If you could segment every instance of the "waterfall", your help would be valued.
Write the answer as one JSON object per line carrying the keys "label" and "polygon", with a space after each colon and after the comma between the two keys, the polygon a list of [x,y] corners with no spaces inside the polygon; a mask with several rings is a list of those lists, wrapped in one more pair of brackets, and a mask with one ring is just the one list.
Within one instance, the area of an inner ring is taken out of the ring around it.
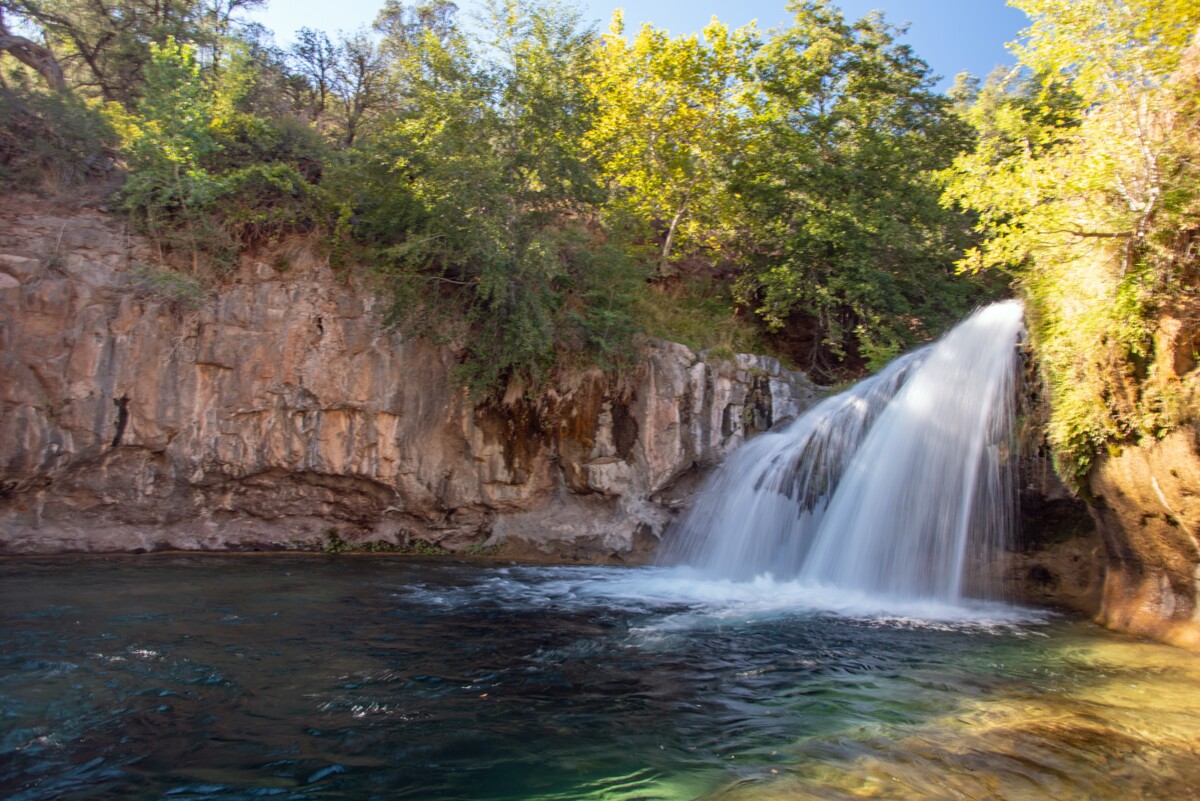
{"label": "waterfall", "polygon": [[1013,493],[1009,470],[1017,362],[1015,345],[1022,331],[1022,307],[1018,301],[1006,301],[981,309],[933,344],[899,358],[879,373],[828,399],[779,431],[764,434],[743,446],[712,476],[691,512],[672,533],[664,552],[665,560],[692,565],[710,576],[742,580],[764,575],[883,597],[954,602],[986,591],[968,580],[970,563],[989,554],[1011,534]]}

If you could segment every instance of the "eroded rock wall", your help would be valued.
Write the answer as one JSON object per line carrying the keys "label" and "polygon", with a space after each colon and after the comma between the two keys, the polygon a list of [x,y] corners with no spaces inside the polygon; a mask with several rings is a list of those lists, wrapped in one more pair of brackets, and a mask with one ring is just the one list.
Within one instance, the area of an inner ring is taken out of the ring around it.
{"label": "eroded rock wall", "polygon": [[1194,300],[1163,312],[1157,322],[1153,358],[1140,391],[1156,395],[1174,406],[1176,416],[1184,421],[1162,439],[1129,443],[1102,456],[1089,474],[1089,489],[1093,497],[1093,514],[1105,543],[1108,564],[1100,620],[1109,626],[1200,650],[1200,380],[1196,354],[1200,349],[1200,312]]}
{"label": "eroded rock wall", "polygon": [[1021,604],[1042,607],[1048,606],[1089,616],[1096,616],[1100,609],[1106,562],[1104,546],[1087,504],[1068,489],[1055,473],[1047,445],[1038,442],[1039,447],[1031,448],[1018,461],[1018,511],[1017,540],[1012,551],[1005,555],[1003,581],[1006,596]]}
{"label": "eroded rock wall", "polygon": [[1019,603],[1034,606],[1050,606],[1093,617],[1099,613],[1105,569],[1105,550],[1087,504],[1061,481],[1054,468],[1053,449],[1047,438],[1047,425],[1052,411],[1032,350],[1027,347],[1023,353],[1024,368],[1018,409],[1020,422],[1015,477],[1017,481],[1018,514],[1014,547],[1003,559],[1003,584],[1006,596]]}
{"label": "eroded rock wall", "polygon": [[1092,473],[1090,484],[1096,499],[1094,513],[1109,555],[1101,618],[1105,625],[1196,649],[1200,647],[1200,515],[1200,444],[1195,426],[1188,426],[1155,443],[1123,449],[1120,453],[1105,457]]}
{"label": "eroded rock wall", "polygon": [[458,551],[487,544],[524,557],[635,561],[646,556],[693,476],[718,462],[748,435],[796,415],[819,397],[818,387],[766,357],[739,356],[733,361],[707,360],[678,344],[646,341],[637,375],[619,384],[598,371],[573,376],[536,407],[521,400],[496,408],[475,408],[451,379],[454,351],[384,332],[371,294],[336,274],[303,243],[244,264],[218,290],[198,298],[149,280],[161,262],[154,250],[100,212],[60,212],[30,196],[0,203],[0,551],[11,553],[320,546],[333,530],[345,542],[428,543]]}

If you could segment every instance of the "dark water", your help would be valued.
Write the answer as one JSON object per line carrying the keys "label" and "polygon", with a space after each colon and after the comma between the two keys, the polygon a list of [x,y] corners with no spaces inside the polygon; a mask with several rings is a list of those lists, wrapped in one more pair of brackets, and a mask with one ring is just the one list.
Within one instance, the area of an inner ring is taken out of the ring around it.
{"label": "dark water", "polygon": [[837,601],[843,615],[805,610],[829,597],[793,585],[706,583],[672,571],[581,568],[511,568],[400,559],[158,556],[0,561],[0,799],[455,799],[1146,798],[1179,799],[1200,796],[1200,664],[1190,654],[1108,635],[1087,624],[987,609],[952,613],[950,622],[921,622],[921,609],[880,618],[863,599]]}

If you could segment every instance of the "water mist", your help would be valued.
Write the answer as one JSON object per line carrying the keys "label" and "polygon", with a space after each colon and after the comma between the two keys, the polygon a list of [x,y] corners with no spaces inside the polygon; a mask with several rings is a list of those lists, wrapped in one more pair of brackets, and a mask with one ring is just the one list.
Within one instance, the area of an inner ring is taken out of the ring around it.
{"label": "water mist", "polygon": [[743,446],[710,480],[688,517],[673,531],[663,559],[693,565],[709,576],[743,580],[764,575],[878,597],[956,603],[966,596],[990,594],[980,583],[968,580],[968,565],[1003,546],[1012,529],[1011,444],[1018,363],[1015,346],[1022,330],[1022,307],[1018,301],[1005,301],[980,310],[931,345],[897,359],[880,373],[821,403],[783,429],[760,436]]}

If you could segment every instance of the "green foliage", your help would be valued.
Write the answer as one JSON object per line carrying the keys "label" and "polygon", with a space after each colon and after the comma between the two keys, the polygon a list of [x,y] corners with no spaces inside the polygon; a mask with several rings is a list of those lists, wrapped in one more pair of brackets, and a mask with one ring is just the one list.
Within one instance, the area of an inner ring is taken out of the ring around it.
{"label": "green foliage", "polygon": [[[451,2],[385,3],[374,30],[335,38],[307,29],[287,52],[275,49],[261,31],[235,25],[236,14],[258,0],[112,0],[10,0],[2,8],[40,31],[65,64],[71,90],[106,102],[101,119],[129,172],[117,202],[175,265],[190,255],[192,275],[235,264],[242,250],[269,244],[286,233],[320,229],[337,268],[366,271],[389,302],[388,322],[408,334],[453,344],[461,358],[457,376],[478,400],[512,386],[536,388],[543,377],[564,366],[623,364],[636,329],[721,353],[763,349],[762,328],[815,328],[825,363],[802,363],[834,373],[875,365],[943,328],[984,294],[980,280],[956,278],[949,267],[968,230],[962,214],[940,207],[930,174],[968,141],[947,100],[931,93],[927,71],[878,16],[850,24],[827,2],[792,2],[795,22],[763,40],[752,26],[734,32],[714,19],[700,35],[673,37],[649,25],[626,39],[618,17],[607,36],[580,29],[578,13],[548,0],[489,0],[477,25],[460,26]],[[3,132],[35,129],[20,115],[0,122],[0,157],[44,147]],[[69,127],[95,113],[81,103],[62,126],[62,144],[28,161],[47,164],[77,146]]]}
{"label": "green foliage", "polygon": [[498,543],[490,546],[485,544],[487,539],[486,535],[481,535],[479,541],[475,544],[466,549],[465,554],[469,556],[478,557],[492,557],[499,554],[501,547]]}
{"label": "green foliage", "polygon": [[[424,556],[449,556],[452,552],[440,546],[423,540],[413,539],[402,545],[382,540],[376,540],[364,542],[348,542],[342,538],[337,529],[331,527],[325,533],[325,541],[315,546],[325,554],[336,555],[351,553],[388,554]],[[473,555],[484,554],[486,550],[479,547],[478,551],[472,550],[467,552]]]}
{"label": "green foliage", "polygon": [[761,337],[761,330],[750,317],[738,309],[726,283],[703,277],[693,277],[674,283],[666,283],[641,293],[637,305],[637,320],[640,330],[653,337],[682,343],[696,351],[707,350],[729,355],[736,353],[759,353],[769,350]]}
{"label": "green foliage", "polygon": [[989,294],[985,282],[957,278],[952,266],[970,229],[964,216],[941,207],[932,173],[968,142],[968,133],[945,99],[931,93],[927,67],[892,39],[892,30],[876,17],[851,25],[825,3],[796,3],[797,23],[760,47],[754,28],[731,32],[714,20],[700,37],[671,38],[649,26],[627,42],[618,18],[596,48],[558,8],[509,2],[490,6],[492,41],[477,43],[438,14],[434,23],[391,11],[392,47],[401,57],[405,103],[395,122],[355,149],[333,179],[340,186],[356,181],[341,219],[359,242],[385,259],[384,282],[394,298],[392,320],[410,334],[432,334],[463,345],[462,377],[479,397],[514,378],[529,386],[554,365],[555,354],[618,350],[634,320],[652,333],[720,349],[761,346],[723,287],[712,290],[721,309],[699,310],[692,281],[666,292],[638,287],[639,246],[655,240],[657,276],[676,271],[680,252],[716,260],[735,243],[751,269],[738,282],[737,300],[778,328],[799,314],[814,319],[835,361],[854,349],[871,366],[940,331]]}
{"label": "green foliage", "polygon": [[959,264],[963,270],[998,268],[1017,273],[1028,300],[1032,334],[1051,399],[1050,440],[1058,454],[1060,472],[1069,480],[1081,484],[1096,455],[1125,441],[1161,435],[1178,424],[1182,412],[1170,388],[1153,374],[1153,330],[1158,310],[1188,292],[1186,248],[1179,248],[1178,231],[1200,227],[1200,184],[1195,176],[1196,134],[1185,121],[1192,92],[1179,92],[1172,82],[1197,79],[1196,70],[1177,76],[1187,43],[1200,25],[1200,8],[1185,0],[1160,3],[1147,0],[1014,0],[1034,21],[1017,52],[1027,71],[993,76],[966,115],[980,134],[976,151],[959,157],[944,175],[947,201],[976,211],[983,242]]}
{"label": "green foliage", "polygon": [[69,189],[110,177],[115,171],[116,133],[94,106],[70,94],[43,91],[30,85],[20,73],[0,87],[0,182],[29,189]]}
{"label": "green foliage", "polygon": [[228,235],[211,221],[206,211],[223,192],[220,183],[202,167],[202,160],[215,152],[218,146],[212,132],[213,104],[211,92],[201,79],[194,46],[168,39],[163,45],[152,45],[149,62],[146,66],[144,94],[135,113],[112,103],[107,108],[108,118],[121,135],[123,155],[131,171],[120,195],[120,202],[142,229],[170,245],[181,246],[196,259],[202,250],[214,254],[224,262],[232,261],[234,249]]}
{"label": "green foliage", "polygon": [[196,277],[165,268],[155,268],[135,262],[132,269],[132,287],[139,295],[164,301],[180,309],[197,309],[209,295]]}
{"label": "green foliage", "polygon": [[928,66],[895,40],[896,31],[875,14],[851,24],[828,1],[792,2],[793,24],[772,34],[755,57],[756,91],[749,104],[756,133],[753,156],[739,163],[734,187],[747,205],[742,244],[751,268],[738,280],[738,300],[756,309],[771,329],[781,329],[798,315],[813,321],[828,362],[814,365],[836,376],[838,364],[855,349],[873,366],[942,330],[989,294],[981,284],[955,279],[953,267],[969,229],[966,217],[939,207],[939,190],[931,172],[946,165],[969,141],[968,130],[953,114],[948,99],[933,92]]}
{"label": "green foliage", "polygon": [[286,232],[308,230],[314,219],[323,213],[326,195],[307,181],[293,165],[281,163],[259,163],[220,175],[220,195],[213,201],[211,209],[227,232],[242,243],[263,242]]}
{"label": "green foliage", "polygon": [[449,555],[450,551],[435,544],[430,543],[423,540],[412,540],[405,550],[406,553],[423,556],[442,556]]}
{"label": "green foliage", "polygon": [[[366,143],[359,158],[369,177],[352,216],[363,242],[374,244],[385,261],[381,274],[394,300],[390,320],[410,334],[433,334],[462,343],[460,378],[478,398],[511,380],[533,385],[555,364],[557,352],[610,354],[618,350],[629,329],[627,290],[632,278],[620,249],[602,243],[585,222],[602,198],[580,143],[593,113],[585,82],[593,52],[590,37],[575,31],[575,16],[553,6],[506,2],[489,5],[491,40],[473,42],[465,34],[427,31],[407,46],[402,64],[408,88],[405,111],[386,132]],[[377,214],[393,208],[403,225]]]}
{"label": "green foliage", "polygon": [[148,79],[146,71],[153,58],[153,48],[170,40],[190,43],[203,51],[206,62],[218,63],[231,17],[238,11],[262,5],[263,0],[118,0],[114,2],[98,2],[94,0],[8,0],[2,4],[4,10],[40,29],[48,46],[57,54],[71,83],[87,96],[132,107],[137,103]]}
{"label": "green foliage", "polygon": [[728,190],[728,167],[743,154],[746,117],[739,103],[750,77],[750,58],[757,44],[757,32],[753,25],[732,32],[714,18],[698,38],[695,34],[671,39],[667,32],[645,25],[631,42],[624,38],[622,11],[617,11],[608,35],[603,36],[596,74],[590,85],[598,108],[596,123],[587,134],[588,145],[603,166],[603,178],[616,188],[608,211],[628,215],[641,224],[646,239],[656,228],[663,231],[657,269],[660,276],[672,275],[671,261],[675,255],[718,246],[729,237],[736,218],[736,197]]}
{"label": "green foliage", "polygon": [[120,194],[120,202],[141,228],[167,247],[190,254],[197,265],[202,254],[218,267],[233,265],[241,246],[270,239],[279,233],[310,228],[325,213],[329,198],[300,172],[301,165],[319,165],[327,150],[320,135],[295,121],[273,119],[247,111],[255,96],[260,73],[244,50],[236,49],[227,57],[227,69],[212,80],[203,78],[194,46],[169,39],[162,45],[151,45],[141,100],[134,111],[110,103],[106,116],[121,135],[121,149],[131,172]]}
{"label": "green foliage", "polygon": [[331,528],[326,531],[326,538],[322,550],[328,554],[338,554],[346,552],[351,549],[351,545],[343,540],[336,528]]}
{"label": "green foliage", "polygon": [[250,43],[239,43],[230,46],[223,68],[205,81],[212,94],[210,129],[218,146],[204,158],[204,166],[214,173],[262,162],[282,162],[292,164],[319,164],[330,156],[330,148],[319,132],[289,111],[279,95],[287,90],[288,78],[280,74],[284,68],[277,55]]}
{"label": "green foliage", "polygon": [[331,201],[328,194],[310,178],[330,156],[330,148],[319,132],[293,117],[270,114],[263,93],[270,90],[274,64],[253,48],[236,45],[228,54],[225,67],[214,79],[211,117],[207,133],[216,145],[200,159],[200,166],[219,184],[218,193],[206,210],[217,217],[223,229],[242,245],[267,241],[282,233],[308,230],[327,215]]}

